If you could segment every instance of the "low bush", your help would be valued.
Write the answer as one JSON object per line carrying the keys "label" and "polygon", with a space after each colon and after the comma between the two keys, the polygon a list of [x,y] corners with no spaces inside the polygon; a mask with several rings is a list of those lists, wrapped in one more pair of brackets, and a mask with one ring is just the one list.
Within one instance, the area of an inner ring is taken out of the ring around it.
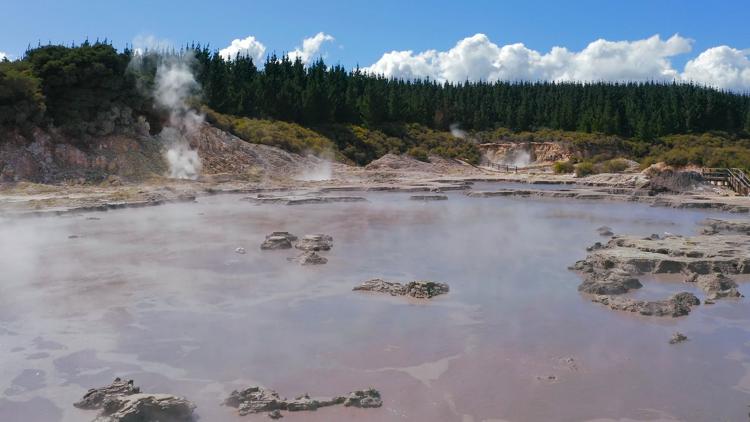
{"label": "low bush", "polygon": [[553,170],[555,174],[564,174],[573,173],[575,170],[575,165],[569,160],[567,161],[558,161],[553,164]]}
{"label": "low bush", "polygon": [[420,161],[427,162],[429,162],[428,152],[422,147],[415,146],[415,147],[410,148],[407,152],[408,155]]}
{"label": "low bush", "polygon": [[609,173],[619,173],[624,171],[628,169],[630,165],[626,159],[618,158],[605,161],[599,164],[598,172]]}
{"label": "low bush", "polygon": [[577,177],[582,177],[590,175],[596,173],[594,164],[588,161],[585,161],[580,163],[575,166],[575,173]]}

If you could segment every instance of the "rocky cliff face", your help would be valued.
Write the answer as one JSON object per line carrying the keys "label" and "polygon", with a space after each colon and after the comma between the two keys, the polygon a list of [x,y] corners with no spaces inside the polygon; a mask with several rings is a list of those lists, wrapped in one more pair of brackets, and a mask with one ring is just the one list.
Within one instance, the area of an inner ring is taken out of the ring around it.
{"label": "rocky cliff face", "polygon": [[521,166],[531,164],[551,163],[557,161],[566,160],[572,157],[573,152],[562,144],[555,142],[497,142],[491,143],[480,144],[479,148],[482,153],[482,160],[483,164],[517,165]]}
{"label": "rocky cliff face", "polygon": [[160,155],[160,145],[147,135],[123,134],[112,134],[93,139],[85,148],[79,147],[77,142],[53,129],[47,130],[36,128],[29,134],[24,135],[17,131],[0,134],[0,181],[30,181],[44,183],[50,183],[63,181],[102,180],[111,175],[115,175],[126,178],[140,178],[164,172],[165,165]]}
{"label": "rocky cliff face", "polygon": [[[0,132],[0,182],[29,181],[41,183],[76,182],[88,181],[97,182],[115,176],[127,180],[140,180],[150,177],[158,177],[167,174],[167,164],[164,158],[164,146],[158,136],[151,136],[148,132],[111,134],[87,139],[83,148],[78,141],[54,129],[45,130],[38,128],[25,135],[19,131]],[[205,123],[197,132],[188,139],[192,148],[197,150],[203,166],[202,176],[207,177],[220,174],[228,177],[239,178],[260,174],[272,177],[290,177],[321,164],[323,160],[316,157],[305,157],[268,146],[249,143]]]}

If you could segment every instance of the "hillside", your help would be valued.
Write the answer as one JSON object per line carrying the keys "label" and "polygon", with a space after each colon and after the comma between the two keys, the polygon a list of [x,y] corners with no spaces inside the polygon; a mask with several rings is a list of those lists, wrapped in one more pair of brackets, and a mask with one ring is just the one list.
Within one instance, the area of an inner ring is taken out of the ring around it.
{"label": "hillside", "polygon": [[[220,142],[198,150],[206,171],[245,174],[259,145],[275,147],[299,157],[314,155],[361,167],[387,154],[406,154],[426,162],[431,155],[478,164],[492,160],[488,152],[506,147],[481,146],[508,143],[527,145],[543,142],[565,152],[556,156],[570,163],[594,168],[615,158],[628,158],[646,166],[662,160],[673,166],[750,167],[750,97],[688,84],[529,83],[485,82],[453,84],[389,79],[319,62],[308,65],[271,55],[260,69],[249,58],[239,57],[229,61],[197,44],[179,52],[135,54],[128,50],[120,52],[105,43],[85,43],[79,46],[42,46],[28,51],[21,60],[0,62],[0,174],[3,180],[29,180],[49,182],[79,179],[98,181],[112,175],[137,180],[166,174],[164,128],[175,126],[174,118],[206,120],[201,135],[211,126],[236,137],[229,148]],[[163,68],[178,65],[187,78],[177,107],[164,103],[159,88],[165,76]],[[200,135],[187,132],[181,134],[194,148]]]}

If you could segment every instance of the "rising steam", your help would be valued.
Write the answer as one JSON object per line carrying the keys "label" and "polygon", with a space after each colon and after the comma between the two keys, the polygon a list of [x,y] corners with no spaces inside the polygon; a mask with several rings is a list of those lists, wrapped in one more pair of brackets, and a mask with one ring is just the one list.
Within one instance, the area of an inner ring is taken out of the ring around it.
{"label": "rising steam", "polygon": [[169,125],[165,127],[159,135],[167,149],[165,156],[169,166],[169,177],[181,179],[195,179],[199,176],[201,168],[201,161],[196,150],[191,149],[188,138],[196,134],[204,120],[204,116],[200,114],[188,105],[188,98],[197,91],[199,87],[189,65],[192,56],[187,55],[162,60],[157,67],[154,94],[156,104],[169,112]]}
{"label": "rising steam", "polygon": [[313,161],[311,165],[306,166],[295,178],[296,180],[303,181],[320,181],[331,180],[333,177],[332,163],[333,155],[330,151],[323,152],[317,157],[309,153],[307,154],[308,160]]}
{"label": "rising steam", "polygon": [[452,135],[453,136],[460,139],[466,139],[467,137],[467,133],[461,129],[460,128],[458,123],[454,123],[450,125],[450,131]]}
{"label": "rising steam", "polygon": [[505,160],[507,164],[517,167],[528,167],[531,163],[531,156],[529,151],[522,149],[518,149],[507,155]]}

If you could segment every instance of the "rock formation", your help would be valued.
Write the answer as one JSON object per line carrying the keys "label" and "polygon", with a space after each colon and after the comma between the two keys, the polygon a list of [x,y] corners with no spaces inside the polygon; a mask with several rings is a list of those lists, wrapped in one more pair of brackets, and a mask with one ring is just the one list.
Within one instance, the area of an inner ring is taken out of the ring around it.
{"label": "rock formation", "polygon": [[117,396],[125,396],[140,393],[140,388],[135,386],[133,380],[124,381],[118,377],[115,379],[111,385],[103,387],[90,389],[79,402],[74,403],[74,406],[83,409],[98,409],[102,408],[106,399]]}
{"label": "rock formation", "polygon": [[596,229],[599,235],[607,237],[613,236],[614,234],[611,228],[607,226],[602,226]]}
{"label": "rock formation", "polygon": [[602,272],[594,272],[587,275],[582,283],[578,286],[578,290],[585,293],[601,295],[605,295],[622,294],[627,292],[632,289],[637,289],[643,287],[637,278],[622,270],[610,270]]}
{"label": "rock formation", "polygon": [[111,385],[89,390],[80,401],[74,404],[77,408],[92,410],[100,409],[99,413],[94,422],[148,422],[154,421],[171,422],[186,422],[193,421],[194,404],[183,398],[166,394],[152,394],[142,393],[139,387],[134,386],[132,379],[126,382],[117,377]]}
{"label": "rock formation", "polygon": [[587,249],[588,254],[585,259],[577,262],[571,269],[582,271],[583,281],[578,288],[583,293],[598,295],[591,300],[606,305],[613,309],[640,313],[645,315],[668,316],[686,315],[698,301],[691,293],[681,293],[667,300],[647,301],[613,297],[642,286],[636,276],[644,274],[684,274],[687,282],[694,283],[705,292],[705,303],[712,303],[717,299],[742,297],[737,284],[730,276],[740,274],[750,274],[750,237],[743,232],[750,223],[743,221],[727,221],[710,219],[703,223],[705,234],[688,237],[670,234],[661,235],[653,234],[644,238],[635,236],[616,236],[605,245],[598,242]]}
{"label": "rock formation", "polygon": [[331,249],[333,245],[333,240],[332,236],[324,234],[313,234],[303,236],[295,245],[296,248],[301,250],[308,251],[327,251]]}
{"label": "rock formation", "polygon": [[281,411],[313,411],[323,407],[338,405],[371,408],[382,406],[382,400],[378,391],[374,389],[358,390],[350,393],[346,396],[338,396],[330,398],[313,398],[306,394],[291,400],[281,397],[276,391],[257,386],[253,386],[239,391],[235,389],[223,403],[228,406],[237,408],[240,415],[245,415],[265,412],[269,412],[269,417],[276,419],[282,417]]}
{"label": "rock formation", "polygon": [[286,258],[290,261],[298,263],[301,265],[317,265],[326,264],[328,260],[320,255],[314,251],[307,251],[296,257]]}
{"label": "rock formation", "polygon": [[689,339],[688,338],[688,337],[683,334],[679,332],[675,332],[669,341],[669,344],[675,344],[683,342]]}
{"label": "rock formation", "polygon": [[695,282],[706,294],[706,299],[715,300],[721,298],[731,298],[742,297],[741,293],[738,290],[738,285],[735,281],[723,274],[718,273],[716,274],[701,275],[695,274],[686,281],[691,282]]}
{"label": "rock formation", "polygon": [[696,306],[700,304],[699,299],[689,292],[681,292],[665,300],[652,301],[642,300],[637,300],[625,297],[610,295],[598,295],[593,297],[591,301],[603,304],[614,310],[632,312],[647,316],[667,316],[676,317],[688,315],[692,306]]}
{"label": "rock formation", "polygon": [[291,249],[293,245],[293,242],[297,240],[297,237],[287,232],[273,232],[265,237],[264,241],[260,247],[263,250]]}
{"label": "rock formation", "polygon": [[389,294],[393,296],[401,296],[405,295],[421,299],[428,299],[438,295],[447,293],[450,290],[448,284],[430,281],[413,281],[406,284],[395,282],[387,281],[380,279],[372,279],[362,283],[362,284],[353,288],[354,291],[368,291]]}

